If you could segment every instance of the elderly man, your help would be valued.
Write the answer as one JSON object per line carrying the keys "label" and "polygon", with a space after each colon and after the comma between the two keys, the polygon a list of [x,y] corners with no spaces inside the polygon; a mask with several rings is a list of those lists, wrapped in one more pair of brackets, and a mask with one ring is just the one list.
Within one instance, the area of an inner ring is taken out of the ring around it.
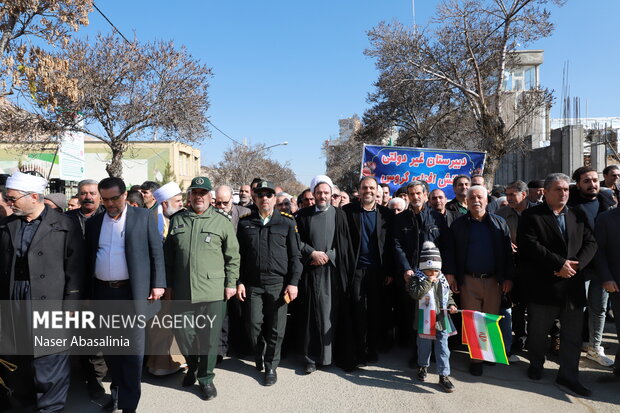
{"label": "elderly man", "polygon": [[542,376],[546,350],[546,339],[550,328],[555,319],[559,318],[561,324],[560,335],[559,362],[560,366],[556,382],[581,396],[588,396],[592,393],[579,382],[579,360],[582,341],[581,336],[583,316],[583,308],[586,304],[586,297],[583,271],[594,257],[597,248],[595,240],[585,215],[580,211],[567,206],[569,195],[569,177],[558,172],[547,176],[544,182],[544,203],[527,209],[522,214],[517,233],[517,243],[519,254],[519,270],[528,284],[528,352],[530,360],[528,375],[532,380],[539,380]]}
{"label": "elderly man", "polygon": [[[600,279],[596,273],[595,265],[592,261],[583,271],[585,282],[588,305],[589,329],[589,345],[586,353],[586,357],[606,367],[613,365],[613,360],[606,356],[601,345],[609,294],[602,287]],[[615,202],[610,191],[601,191],[597,171],[587,165],[575,170],[572,177],[576,184],[570,188],[568,206],[574,209],[578,209],[585,214],[590,229],[594,232],[595,221],[599,214],[614,207]]]}
{"label": "elderly man", "polygon": [[394,211],[394,215],[402,213],[407,207],[407,204],[405,200],[399,197],[394,197],[396,198],[392,198],[388,204],[388,208]]}
{"label": "elderly man", "polygon": [[[174,360],[170,353],[170,349],[173,343],[174,335],[171,330],[152,323],[148,331],[148,347],[151,351],[146,364],[148,372],[156,376],[164,376],[176,373],[181,369],[181,363]],[[164,219],[164,227],[163,240],[167,236],[169,228],[169,221],[172,216],[183,209],[182,191],[176,182],[169,182],[156,190],[153,195],[157,202],[161,205]],[[161,318],[170,312],[170,300],[165,300],[162,304],[162,309],[158,314]]]}
{"label": "elderly man", "polygon": [[[248,346],[244,343],[248,340],[244,335],[243,308],[241,302],[234,296],[228,300],[226,308],[226,314],[222,322],[222,328],[217,360],[220,362],[228,355],[230,346],[240,354],[244,352],[243,348]],[[230,220],[236,232],[237,230],[240,217],[250,214],[252,210],[243,206],[233,204],[233,198],[232,187],[225,185],[221,185],[215,188],[215,201],[214,205],[216,209]],[[252,202],[251,205],[256,205]]]}
{"label": "elderly man", "polygon": [[620,166],[616,165],[611,165],[604,168],[603,172],[604,180],[600,185],[611,190],[615,199],[616,203],[620,202]]}
{"label": "elderly man", "polygon": [[[461,294],[461,309],[479,311],[492,314],[499,314],[502,296],[511,290],[514,270],[514,263],[512,255],[510,232],[505,220],[493,214],[487,212],[488,191],[483,186],[473,186],[466,192],[466,200],[468,212],[454,221],[451,228],[455,240],[456,252],[456,273],[458,284]],[[473,376],[480,376],[483,372],[483,361],[471,359],[469,371]]]}
{"label": "elderly man", "polygon": [[106,210],[100,204],[100,197],[98,189],[98,181],[90,179],[86,179],[78,182],[78,198],[80,205],[80,209],[71,210],[66,212],[67,215],[75,219],[79,224],[84,234],[85,229],[85,222],[97,214],[104,212]]}
{"label": "elderly man", "polygon": [[356,267],[351,284],[351,294],[353,302],[353,311],[357,364],[375,363],[378,359],[378,348],[381,340],[386,334],[386,320],[381,320],[380,316],[384,305],[384,286],[391,283],[392,243],[391,231],[393,213],[387,208],[377,204],[375,195],[381,188],[374,177],[363,177],[359,184],[360,202],[349,204],[342,209],[346,212],[355,259]]}
{"label": "elderly man", "polygon": [[250,185],[241,185],[239,189],[239,200],[238,205],[243,207],[247,207],[252,204],[251,192],[251,188]]}
{"label": "elderly man", "polygon": [[206,177],[196,177],[191,181],[189,199],[191,205],[189,209],[176,214],[171,218],[170,231],[164,245],[166,260],[166,272],[172,300],[184,300],[187,309],[182,314],[189,317],[208,317],[212,322],[208,328],[196,328],[189,326],[176,330],[176,337],[181,351],[187,360],[188,370],[182,384],[185,387],[193,386],[197,380],[205,401],[217,397],[217,391],[213,383],[214,373],[223,320],[226,310],[226,301],[236,294],[236,284],[239,274],[239,246],[233,225],[228,219],[211,207],[211,181]]}
{"label": "elderly man", "polygon": [[[487,201],[487,211],[491,213],[495,213],[500,206],[498,200],[489,193]],[[483,175],[479,174],[475,174],[471,176],[471,186],[482,186],[486,188],[485,179]]]}
{"label": "elderly man", "polygon": [[539,204],[543,202],[544,190],[544,180],[532,180],[527,184],[528,188],[528,199],[531,203],[535,204]]}
{"label": "elderly man", "polygon": [[281,192],[276,195],[276,202],[275,206],[280,212],[284,212],[288,214],[292,214],[291,206],[291,201],[292,197],[288,194],[285,192]]}
{"label": "elderly man", "polygon": [[[43,193],[48,181],[40,177],[15,172],[7,180],[6,201],[15,213],[3,220],[0,228],[0,300],[11,303],[11,314],[2,312],[0,322],[0,354],[12,355],[7,359],[18,365],[18,371],[6,378],[8,385],[16,391],[15,396],[27,398],[36,396],[36,410],[48,412],[62,411],[68,394],[70,377],[70,366],[68,348],[62,347],[52,351],[48,348],[33,347],[33,320],[30,306],[36,307],[36,302],[65,302],[65,306],[81,297],[83,284],[83,248],[81,232],[77,222],[43,204]],[[14,384],[13,379],[22,380]],[[66,308],[53,308],[60,311]]]}
{"label": "elderly man", "polygon": [[[598,248],[596,255],[596,268],[603,287],[610,296],[612,307],[616,316],[615,317],[616,332],[620,332],[620,255],[618,252],[618,234],[620,230],[620,208],[616,208],[600,214],[596,220],[595,229],[595,235]],[[620,378],[620,345],[616,351],[613,373],[616,377]],[[618,340],[620,338],[620,334],[616,334]]]}
{"label": "elderly man", "polygon": [[333,188],[332,192],[331,205],[335,207],[339,207],[340,205],[340,190],[338,186],[334,185]]}
{"label": "elderly man", "polygon": [[221,185],[215,188],[215,200],[214,205],[216,209],[230,219],[236,232],[239,220],[241,216],[249,214],[251,211],[250,209],[240,205],[234,205],[232,187],[225,185]]}
{"label": "elderly man", "polygon": [[257,369],[261,371],[265,367],[264,386],[274,385],[277,380],[276,370],[280,361],[281,348],[286,326],[287,304],[296,298],[298,293],[298,285],[302,270],[298,236],[294,217],[287,213],[282,213],[275,209],[275,192],[273,183],[264,180],[254,189],[258,210],[241,218],[237,232],[240,245],[241,261],[240,279],[237,288],[237,298],[243,302],[247,299],[249,307],[249,330]]}
{"label": "elderly man", "polygon": [[[89,282],[88,297],[97,300],[120,301],[119,307],[125,302],[131,302],[133,306],[132,311],[149,319],[159,311],[161,305],[158,301],[164,293],[166,285],[164,261],[161,236],[157,229],[156,217],[150,210],[131,207],[126,202],[126,186],[120,178],[110,177],[102,180],[97,186],[106,210],[105,214],[98,214],[86,222],[85,242],[86,250],[86,277]],[[111,378],[111,388],[112,397],[104,409],[112,411],[119,408],[129,411],[135,411],[141,395],[141,379],[143,364],[145,334],[144,329],[138,328],[127,331],[135,348],[140,350],[132,354],[117,355],[113,354],[104,354]]]}
{"label": "elderly man", "polygon": [[446,205],[446,209],[455,212],[459,216],[466,214],[468,210],[467,207],[467,201],[466,197],[468,189],[471,185],[471,180],[469,176],[465,175],[457,175],[453,180],[453,190],[456,197],[450,201]]}
{"label": "elderly man", "polygon": [[182,191],[178,184],[174,182],[170,182],[155,190],[153,194],[156,201],[162,208],[162,213],[164,221],[163,230],[163,238],[166,238],[169,228],[169,220],[174,214],[184,209],[183,206]]}
{"label": "elderly man", "polygon": [[[306,375],[316,371],[317,364],[327,366],[334,362],[334,345],[340,345],[336,340],[340,339],[337,322],[340,310],[347,310],[346,295],[350,280],[350,276],[355,264],[347,221],[345,212],[331,205],[333,184],[330,178],[324,175],[319,175],[312,179],[311,188],[316,204],[298,211],[297,221],[301,245],[302,261],[304,268],[299,291],[303,346]],[[353,364],[353,360],[339,359],[349,369]],[[342,356],[355,356],[344,349]],[[350,319],[343,327],[349,327]]]}

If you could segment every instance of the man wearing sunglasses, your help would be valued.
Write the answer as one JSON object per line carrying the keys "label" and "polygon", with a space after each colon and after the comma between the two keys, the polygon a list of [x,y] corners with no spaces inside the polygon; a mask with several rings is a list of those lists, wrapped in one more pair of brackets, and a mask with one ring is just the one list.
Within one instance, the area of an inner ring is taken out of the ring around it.
{"label": "man wearing sunglasses", "polygon": [[226,185],[221,185],[215,188],[215,208],[220,212],[230,219],[236,231],[240,216],[246,215],[252,211],[250,209],[240,205],[235,205],[233,201],[233,192],[231,187]]}
{"label": "man wearing sunglasses", "polygon": [[302,268],[297,231],[293,215],[275,209],[276,197],[273,182],[261,181],[254,189],[255,202],[258,209],[240,219],[238,230],[241,256],[241,264],[240,279],[237,288],[237,296],[239,300],[249,302],[249,331],[257,369],[261,372],[265,367],[264,386],[271,386],[277,382],[276,370],[279,363],[286,324],[287,304],[296,298],[298,291],[297,286],[301,276]]}

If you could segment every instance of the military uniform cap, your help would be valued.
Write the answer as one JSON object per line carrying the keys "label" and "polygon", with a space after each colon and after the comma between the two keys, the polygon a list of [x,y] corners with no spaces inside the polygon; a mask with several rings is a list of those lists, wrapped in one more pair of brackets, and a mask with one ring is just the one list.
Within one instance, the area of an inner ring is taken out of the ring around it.
{"label": "military uniform cap", "polygon": [[254,192],[258,192],[262,190],[268,190],[274,193],[275,193],[275,186],[273,182],[272,182],[264,180],[258,182],[257,186],[253,189]]}
{"label": "military uniform cap", "polygon": [[208,191],[212,191],[212,184],[209,178],[200,176],[192,179],[190,186],[188,189],[204,189]]}

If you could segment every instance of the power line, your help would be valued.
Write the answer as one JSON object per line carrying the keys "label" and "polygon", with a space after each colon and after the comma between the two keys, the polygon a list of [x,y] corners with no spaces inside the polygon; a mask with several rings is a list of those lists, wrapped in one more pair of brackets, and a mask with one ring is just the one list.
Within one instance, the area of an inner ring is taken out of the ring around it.
{"label": "power line", "polygon": [[[93,1],[93,6],[98,13],[108,22],[115,32],[119,34],[128,44],[133,45],[113,23],[97,6]],[[229,139],[233,142],[239,145],[242,145],[242,143],[228,135],[215,125],[211,121],[207,119],[207,121],[210,125],[224,136]],[[151,67],[151,68],[157,72],[158,72],[157,68],[153,67],[147,60],[147,62]]]}

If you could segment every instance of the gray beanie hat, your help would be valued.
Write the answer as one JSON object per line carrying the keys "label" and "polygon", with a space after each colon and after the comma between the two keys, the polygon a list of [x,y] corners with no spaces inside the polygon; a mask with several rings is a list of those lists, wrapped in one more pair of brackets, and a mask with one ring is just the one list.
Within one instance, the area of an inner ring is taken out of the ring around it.
{"label": "gray beanie hat", "polygon": [[419,269],[422,270],[428,269],[441,270],[442,264],[441,256],[439,250],[433,242],[429,241],[425,241],[422,246],[420,257]]}
{"label": "gray beanie hat", "polygon": [[49,200],[52,202],[59,208],[63,210],[63,211],[67,209],[67,199],[65,194],[59,193],[50,193],[43,198]]}

